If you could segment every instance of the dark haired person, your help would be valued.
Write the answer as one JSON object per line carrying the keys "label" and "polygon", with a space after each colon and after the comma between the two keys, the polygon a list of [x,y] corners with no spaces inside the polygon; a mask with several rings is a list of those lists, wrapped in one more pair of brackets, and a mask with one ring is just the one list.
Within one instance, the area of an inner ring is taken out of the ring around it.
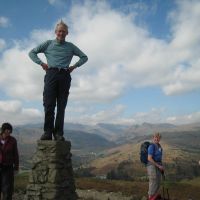
{"label": "dark haired person", "polygon": [[12,196],[14,189],[14,173],[17,173],[19,169],[19,157],[18,153],[17,142],[15,138],[11,136],[11,135],[13,128],[11,124],[9,123],[3,123],[1,127],[0,147],[0,190],[3,196],[2,200],[12,200]]}
{"label": "dark haired person", "polygon": [[161,137],[160,133],[155,133],[153,137],[153,142],[148,148],[148,158],[147,171],[149,179],[149,189],[148,193],[149,197],[149,200],[155,200],[160,199],[159,188],[160,188],[161,180],[162,173],[164,173],[164,169],[162,163],[162,157],[163,151],[161,146],[159,142],[160,142]]}
{"label": "dark haired person", "polygon": [[[41,137],[41,140],[51,140],[53,133],[55,140],[64,140],[63,134],[65,110],[67,103],[71,81],[71,77],[70,73],[77,68],[84,64],[88,59],[86,55],[76,46],[72,43],[64,40],[68,34],[68,26],[62,21],[58,23],[55,29],[56,39],[52,40],[48,40],[30,51],[29,55],[32,60],[36,63],[40,65],[46,72],[44,83],[43,102],[45,114],[44,125],[44,133]],[[39,53],[43,53],[46,57],[48,63],[44,63],[38,56]],[[80,60],[73,65],[70,64],[73,56],[78,56]],[[56,119],[55,116],[55,107],[57,106]],[[55,122],[53,121],[55,117]]]}

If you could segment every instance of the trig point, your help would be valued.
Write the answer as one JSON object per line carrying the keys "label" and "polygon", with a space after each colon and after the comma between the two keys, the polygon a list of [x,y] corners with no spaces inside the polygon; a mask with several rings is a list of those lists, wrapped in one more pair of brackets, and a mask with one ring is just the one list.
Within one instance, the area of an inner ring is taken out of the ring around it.
{"label": "trig point", "polygon": [[77,198],[73,172],[70,149],[71,149],[71,143],[68,141],[55,141],[41,140],[37,142],[37,148],[36,152],[33,157],[32,162],[32,169],[29,178],[29,182],[26,193],[25,200],[76,200]]}

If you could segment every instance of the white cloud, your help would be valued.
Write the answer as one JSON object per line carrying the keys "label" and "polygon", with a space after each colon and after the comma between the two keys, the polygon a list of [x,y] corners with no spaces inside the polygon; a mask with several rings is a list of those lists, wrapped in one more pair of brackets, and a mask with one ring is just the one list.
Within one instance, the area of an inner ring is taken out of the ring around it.
{"label": "white cloud", "polygon": [[[30,41],[31,41],[32,46],[34,47],[34,45],[39,44],[42,42],[43,42],[48,39],[52,39],[56,36],[54,36],[54,31],[53,29],[47,30],[43,30],[39,29],[37,30],[33,30],[31,33],[30,39],[29,41],[27,41],[29,45],[28,47],[30,47]],[[23,43],[22,44],[23,46]]]}
{"label": "white cloud", "polygon": [[[127,108],[123,105],[119,104],[119,105],[112,106],[109,108],[103,109],[100,111],[96,111],[92,113],[92,108],[88,105],[83,107],[69,106],[66,110],[66,115],[65,122],[88,124],[104,123],[123,124],[129,125],[136,124],[140,124],[144,122],[153,123],[163,123],[180,124],[184,124],[195,123],[200,121],[200,111],[182,115],[166,116],[167,109],[163,108],[153,108],[147,112],[138,112],[131,116],[124,116],[124,113]],[[2,123],[7,121],[15,125],[19,124],[34,123],[41,123],[44,114],[40,110],[33,108],[24,108],[22,102],[15,100],[11,100],[9,101],[0,101],[0,122]]]}
{"label": "white cloud", "polygon": [[9,19],[7,17],[1,16],[0,17],[0,27],[7,27],[9,24]]}
{"label": "white cloud", "polygon": [[196,123],[200,121],[200,111],[195,112],[187,114],[171,116],[166,108],[160,107],[156,108],[151,108],[149,111],[145,112],[137,112],[131,115],[127,116],[125,116],[125,112],[127,108],[127,106],[119,104],[120,105],[115,105],[105,109],[103,109],[100,111],[94,111],[92,112],[93,107],[88,106],[84,106],[84,107],[79,106],[79,109],[76,107],[70,105],[67,109],[66,112],[66,116],[65,121],[75,123],[75,122],[85,124],[107,123],[118,124],[130,125],[137,124],[141,124],[145,122],[150,123],[156,124],[161,123],[169,123],[178,125],[183,124],[185,124]]}
{"label": "white cloud", "polygon": [[191,66],[185,68],[185,66],[184,65],[180,65],[179,69],[177,66],[177,68],[173,75],[170,83],[163,87],[164,92],[168,95],[170,95],[177,94],[175,95],[181,94],[185,92],[191,92],[189,91],[199,90],[199,86],[197,83],[199,82],[200,72],[200,59],[196,59],[195,61],[191,62]]}
{"label": "white cloud", "polygon": [[0,67],[1,65],[0,72],[0,85],[1,89],[6,91],[8,95],[14,98],[24,99],[28,100],[32,99],[41,99],[42,94],[43,82],[43,77],[44,73],[43,70],[31,63],[29,58],[28,57],[28,51],[24,50],[17,46],[13,48],[5,51],[0,62]]}
{"label": "white cloud", "polygon": [[9,121],[11,123],[16,125],[17,124],[21,124],[37,122],[41,122],[43,115],[40,111],[34,108],[23,108],[23,104],[20,101],[16,100],[12,100],[10,101],[0,101],[0,113],[1,113],[0,117],[0,121],[3,122]]}
{"label": "white cloud", "polygon": [[172,116],[167,118],[166,121],[173,124],[183,124],[198,123],[200,120],[200,111],[198,111],[196,112],[183,115]]}
{"label": "white cloud", "polygon": [[[125,109],[125,106],[123,105],[114,105],[116,106],[99,111],[91,113],[91,110],[88,105],[88,109],[86,108],[83,110],[81,110],[81,115],[77,116],[73,116],[73,115],[74,114],[69,112],[73,110],[71,109],[67,110],[66,116],[68,115],[71,117],[65,119],[67,123],[68,122],[80,122],[84,124],[88,124],[105,123],[115,123],[119,122],[122,123],[121,119],[121,115],[122,115]],[[125,123],[125,120],[124,121]]]}
{"label": "white cloud", "polygon": [[[178,3],[179,12],[176,12],[171,22],[172,30],[172,36],[170,41],[163,40],[154,38],[148,34],[148,31],[143,28],[138,27],[134,23],[132,16],[126,16],[111,9],[103,3],[95,4],[88,4],[84,7],[75,6],[71,15],[65,19],[71,18],[72,24],[72,40],[81,45],[86,51],[89,57],[89,61],[86,68],[82,70],[79,77],[75,88],[77,89],[75,94],[81,94],[83,98],[92,99],[96,96],[98,100],[101,95],[99,88],[105,91],[104,99],[109,100],[117,97],[122,94],[124,89],[131,86],[136,87],[158,86],[162,88],[166,95],[171,95],[189,92],[195,90],[199,90],[199,86],[200,80],[196,78],[196,74],[200,74],[199,57],[198,53],[200,49],[199,40],[200,42],[200,36],[196,30],[200,13],[199,6],[200,2],[194,1],[189,7],[187,1],[183,1]],[[181,64],[187,63],[188,69],[182,68],[181,73],[177,74]],[[189,32],[188,37],[181,37],[185,32]],[[190,21],[186,21],[185,18],[194,19],[190,26]],[[110,84],[106,83],[108,77]],[[90,41],[90,45],[88,47],[88,41]],[[181,46],[178,44],[185,44]]]}
{"label": "white cloud", "polygon": [[65,2],[62,0],[48,0],[48,3],[53,6],[60,6],[64,5]]}
{"label": "white cloud", "polygon": [[21,103],[18,101],[0,101],[0,108],[1,112],[17,113],[18,113],[21,108]]}
{"label": "white cloud", "polygon": [[[104,2],[88,2],[83,5],[74,4],[69,14],[65,17],[68,21],[70,29],[69,39],[79,46],[89,56],[89,62],[72,74],[73,78],[71,93],[72,100],[93,101],[109,101],[121,96],[126,88],[133,87],[137,87],[160,86],[167,95],[178,94],[195,90],[199,90],[200,79],[196,78],[200,71],[199,62],[198,58],[200,35],[196,34],[198,21],[200,14],[199,6],[200,2],[196,1],[189,5],[186,0],[178,4],[179,11],[172,15],[172,38],[169,42],[154,38],[148,34],[148,30],[137,26],[134,22],[133,16],[126,15],[117,11],[113,10]],[[54,31],[52,27],[50,30],[34,30],[29,40],[19,41],[12,49],[8,49],[3,55],[0,64],[5,67],[0,69],[0,83],[5,86],[5,90],[11,96],[32,99],[41,99],[42,95],[43,73],[28,57],[28,51],[37,44],[49,38],[54,38]],[[3,84],[7,81],[8,73],[17,71],[16,76],[9,78],[9,84]],[[178,72],[179,68],[182,63],[186,63],[189,67]],[[182,33],[188,33],[187,37],[182,37]],[[189,17],[192,19],[191,25],[188,19]]]}
{"label": "white cloud", "polygon": [[55,4],[56,0],[48,0],[48,1],[51,5]]}
{"label": "white cloud", "polygon": [[[178,11],[171,13],[170,17],[172,24],[172,39],[169,45],[171,50],[172,54],[176,56],[177,64],[173,74],[171,74],[171,78],[168,83],[166,83],[163,87],[164,92],[168,95],[180,94],[186,92],[194,91],[199,89],[200,80],[196,77],[199,77],[200,71],[200,61],[198,53],[200,50],[200,36],[198,33],[200,30],[199,24],[200,12],[200,2],[196,0],[191,2],[184,0],[182,1],[177,1],[178,7]],[[185,64],[188,67],[184,67]]]}
{"label": "white cloud", "polygon": [[6,47],[6,43],[5,40],[4,40],[0,38],[0,51]]}
{"label": "white cloud", "polygon": [[148,112],[139,112],[135,114],[131,117],[128,119],[132,119],[135,124],[140,124],[144,122],[153,123],[155,124],[160,123],[169,123],[178,125],[183,124],[185,124],[196,123],[200,121],[200,111],[188,113],[188,114],[170,116],[170,114],[165,114],[167,113],[167,109],[165,108],[153,108]]}

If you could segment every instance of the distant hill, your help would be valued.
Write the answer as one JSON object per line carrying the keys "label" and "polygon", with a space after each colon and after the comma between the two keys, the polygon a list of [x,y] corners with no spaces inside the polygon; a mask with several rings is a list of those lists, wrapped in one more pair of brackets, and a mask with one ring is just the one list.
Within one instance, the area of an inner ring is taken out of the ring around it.
{"label": "distant hill", "polygon": [[[95,154],[106,149],[111,148],[115,146],[115,142],[109,141],[103,137],[99,135],[92,133],[88,133],[81,130],[79,129],[83,129],[81,125],[77,127],[77,130],[72,130],[66,129],[64,132],[65,139],[71,141],[73,157],[73,160],[76,160],[76,164],[77,163],[84,158],[84,161],[81,163],[85,162],[95,156]],[[27,125],[15,127],[13,134],[17,140],[18,141],[18,145],[20,156],[20,162],[24,169],[29,168],[30,168],[31,164],[31,158],[35,151],[37,142],[43,133],[43,129],[41,124],[35,124],[33,125]],[[83,154],[88,156],[85,156],[82,158]],[[75,125],[73,125],[69,127],[73,127]]]}
{"label": "distant hill", "polygon": [[[191,170],[191,165],[199,166],[198,165],[200,150],[200,129],[195,131],[189,131],[165,132],[161,132],[162,135],[161,144],[164,150],[164,161],[167,165],[172,166],[176,166],[177,163],[185,167],[185,172],[187,168]],[[111,169],[115,169],[121,162],[131,160],[134,164],[134,168],[138,173],[144,171],[145,169],[139,160],[140,146],[142,141],[151,140],[151,135],[147,136],[136,136],[135,139],[129,140],[127,143],[119,145],[115,147],[103,152],[98,158],[91,162],[91,167],[96,169],[92,172],[100,175],[104,175],[110,171]]]}
{"label": "distant hill", "polygon": [[117,138],[125,132],[130,126],[126,125],[116,124],[111,124],[101,123],[94,125],[86,125],[74,123],[66,123],[65,126],[65,128],[71,130],[82,131],[93,134],[99,135],[102,137],[103,137],[108,140],[113,141],[117,140]]}
{"label": "distant hill", "polygon": [[[94,125],[88,125],[76,123],[65,123],[65,130],[68,131],[68,130],[80,132],[85,132],[85,133],[98,135],[110,141],[121,143],[126,142],[138,136],[147,136],[152,134],[155,132],[166,132],[195,131],[200,129],[200,123],[189,124],[183,125],[176,125],[164,123],[157,124],[145,123],[147,122],[140,124],[126,125],[116,124],[105,123],[101,123]],[[32,129],[31,132],[27,133],[26,132],[27,136],[26,140],[35,140],[34,137],[39,138],[43,131],[43,124],[26,124],[28,125],[19,126],[15,129],[19,130],[23,129],[24,130],[28,129],[28,130]],[[37,129],[37,133],[36,134],[35,129]]]}
{"label": "distant hill", "polygon": [[65,137],[71,141],[72,145],[72,149],[83,151],[92,152],[90,151],[97,152],[102,151],[102,150],[110,148],[115,146],[115,143],[107,140],[101,136],[94,134],[90,134],[82,131],[66,130],[65,133]]}
{"label": "distant hill", "polygon": [[[113,141],[117,139],[120,135],[123,135],[125,131],[131,127],[128,125],[115,124],[107,123],[100,123],[93,125],[84,124],[76,123],[65,123],[65,130],[80,131],[87,133],[99,135],[102,137],[106,138],[108,140]],[[41,129],[41,132],[43,128],[43,124],[25,124],[27,125],[18,126],[17,129],[24,129],[26,128],[31,129],[29,128],[36,129],[34,128]]]}
{"label": "distant hill", "polygon": [[[81,150],[82,152],[89,151],[94,151],[94,152],[103,150],[106,148],[110,148],[116,145],[114,144],[116,143],[107,140],[103,137],[99,135],[95,134],[93,134],[78,130],[70,130],[68,129],[64,131],[64,135],[66,139],[71,141],[73,150]],[[13,133],[22,149],[26,146],[28,145],[34,147],[35,147],[36,143],[39,139],[43,133],[43,132],[42,128],[38,125],[34,125],[34,127],[30,127],[26,126],[21,126],[16,128]],[[24,154],[29,152],[23,150]],[[31,147],[30,150],[31,152]]]}
{"label": "distant hill", "polygon": [[138,137],[143,136],[147,136],[151,135],[156,132],[182,132],[187,131],[185,132],[192,131],[196,131],[200,130],[200,123],[189,124],[181,125],[176,125],[164,123],[158,124],[144,123],[140,125],[134,125],[127,129],[121,136],[117,138],[116,143],[125,143],[131,140],[135,140]]}
{"label": "distant hill", "polygon": [[[134,166],[139,169],[141,165],[138,160],[139,158],[139,149],[142,141],[151,139],[153,133],[158,131],[162,133],[162,143],[164,146],[165,152],[165,160],[168,162],[174,162],[175,159],[184,157],[190,159],[190,161],[199,159],[200,147],[200,124],[195,124],[180,125],[178,126],[170,124],[156,124],[144,123],[140,125],[124,126],[125,125],[106,124],[88,125],[68,123],[65,126],[65,138],[71,141],[72,145],[72,152],[74,156],[79,156],[75,158],[78,160],[80,155],[83,162],[81,163],[85,163],[90,160],[95,159],[91,164],[94,167],[96,167],[96,173],[104,173],[117,166],[121,162],[125,160],[132,160],[138,163]],[[21,159],[28,161],[32,156],[36,146],[37,141],[43,133],[43,124],[35,124],[33,125],[29,124],[27,125],[15,127],[13,134],[17,139],[21,155]]]}
{"label": "distant hill", "polygon": [[[65,123],[65,137],[72,141],[72,148],[85,150],[85,149],[90,151],[93,150],[99,151],[105,148],[110,148],[117,144],[125,144],[132,141],[132,142],[139,141],[143,138],[147,137],[155,132],[162,132],[166,134],[175,133],[189,132],[196,131],[200,130],[200,123],[176,126],[171,124],[156,124],[144,123],[140,125],[127,126],[123,125],[108,124],[102,123],[90,126],[81,124],[69,123]],[[28,125],[18,126],[14,129],[14,134],[20,144],[29,145],[34,145],[43,133],[43,124],[26,124]],[[180,144],[181,138],[177,138]]]}

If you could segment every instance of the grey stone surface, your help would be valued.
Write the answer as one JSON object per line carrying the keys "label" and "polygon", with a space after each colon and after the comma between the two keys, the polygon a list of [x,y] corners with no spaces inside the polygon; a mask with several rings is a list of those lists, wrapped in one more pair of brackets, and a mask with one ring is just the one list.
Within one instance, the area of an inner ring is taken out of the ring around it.
{"label": "grey stone surface", "polygon": [[73,172],[70,149],[71,149],[71,143],[68,141],[41,141],[41,140],[37,142],[37,148],[36,152],[33,157],[32,162],[32,169],[29,178],[29,183],[27,187],[26,194],[24,199],[27,200],[77,200],[77,195],[75,191],[76,190],[74,181]]}

